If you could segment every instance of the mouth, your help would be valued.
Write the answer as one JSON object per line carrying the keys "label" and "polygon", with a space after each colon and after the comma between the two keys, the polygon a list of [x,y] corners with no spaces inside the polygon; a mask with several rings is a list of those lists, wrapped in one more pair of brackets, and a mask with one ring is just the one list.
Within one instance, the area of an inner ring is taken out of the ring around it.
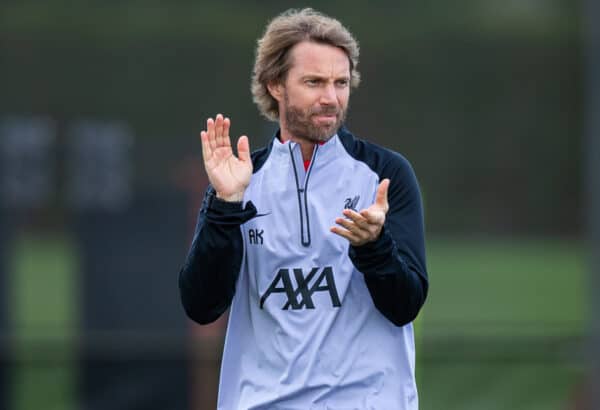
{"label": "mouth", "polygon": [[313,118],[320,122],[329,122],[336,121],[337,119],[337,114],[335,113],[320,113],[322,114],[317,114],[313,115]]}

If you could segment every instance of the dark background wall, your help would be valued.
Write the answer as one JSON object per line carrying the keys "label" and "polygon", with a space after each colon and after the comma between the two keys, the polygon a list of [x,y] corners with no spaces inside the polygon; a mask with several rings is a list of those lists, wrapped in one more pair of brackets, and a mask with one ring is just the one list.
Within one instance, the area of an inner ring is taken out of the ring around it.
{"label": "dark background wall", "polygon": [[[377,2],[369,6],[351,2],[324,2],[320,9],[338,16],[354,32],[362,47],[360,67],[364,82],[351,98],[350,127],[358,134],[404,153],[414,163],[427,198],[428,229],[436,232],[477,231],[496,233],[577,233],[581,231],[580,196],[582,65],[578,2],[565,1],[511,2],[504,7],[488,2],[462,0],[457,2]],[[136,133],[136,185],[158,187],[170,184],[169,172],[186,152],[198,155],[197,135],[206,117],[222,110],[232,117],[234,134],[248,133],[253,147],[261,146],[270,135],[270,125],[260,119],[250,97],[249,84],[255,42],[270,17],[287,7],[283,4],[236,2],[171,2],[168,7],[158,2],[20,2],[5,2],[2,8],[1,43],[0,113],[50,116],[61,125],[82,118],[126,120]]]}
{"label": "dark background wall", "polygon": [[[286,9],[306,5],[284,1],[32,1],[4,0],[0,6],[0,375],[0,408],[123,409],[214,408],[222,337],[226,320],[204,328],[187,322],[179,303],[175,281],[190,239],[200,198],[206,185],[198,135],[208,117],[220,112],[232,117],[232,135],[249,134],[252,149],[267,143],[276,126],[260,117],[252,101],[249,86],[256,42],[269,19]],[[570,0],[369,2],[326,0],[314,7],[341,20],[355,35],[361,45],[361,86],[352,93],[347,126],[356,134],[404,154],[414,166],[424,195],[431,294],[417,327],[418,373],[423,409],[573,409],[585,400],[586,376],[582,350],[586,319],[583,194],[585,55],[580,2]]]}

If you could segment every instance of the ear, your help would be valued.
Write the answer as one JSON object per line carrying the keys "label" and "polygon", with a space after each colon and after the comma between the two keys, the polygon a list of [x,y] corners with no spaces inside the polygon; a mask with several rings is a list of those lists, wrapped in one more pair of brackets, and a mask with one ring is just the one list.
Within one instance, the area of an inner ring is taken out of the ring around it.
{"label": "ear", "polygon": [[267,86],[267,88],[270,94],[273,98],[279,102],[282,101],[283,97],[283,85],[279,82],[270,82]]}

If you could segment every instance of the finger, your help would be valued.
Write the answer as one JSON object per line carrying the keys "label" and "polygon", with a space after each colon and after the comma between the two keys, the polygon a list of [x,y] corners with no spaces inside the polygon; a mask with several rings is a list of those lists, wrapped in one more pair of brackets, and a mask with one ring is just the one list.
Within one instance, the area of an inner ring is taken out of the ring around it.
{"label": "finger", "polygon": [[250,161],[250,152],[249,141],[247,136],[243,135],[238,139],[237,146],[238,157],[240,161],[246,162]]}
{"label": "finger", "polygon": [[212,118],[208,118],[207,123],[207,133],[208,141],[212,152],[217,146],[215,136],[215,124],[213,119]]}
{"label": "finger", "polygon": [[369,224],[378,224],[382,225],[385,221],[385,211],[377,207],[372,206],[367,209],[361,210],[360,215],[364,217]]}
{"label": "finger", "polygon": [[390,180],[386,178],[380,183],[377,189],[375,201],[375,205],[376,204],[381,207],[387,212],[388,206],[388,191]]}
{"label": "finger", "polygon": [[202,131],[200,135],[201,136],[202,148],[202,153],[204,164],[206,165],[209,159],[212,155],[212,150],[210,146],[210,144],[208,140],[208,135],[206,131]]}
{"label": "finger", "polygon": [[336,218],[335,221],[336,224],[340,225],[346,229],[352,232],[356,232],[360,229],[353,221],[343,218]]}
{"label": "finger", "polygon": [[216,115],[215,124],[215,129],[216,145],[217,147],[221,147],[224,145],[223,140],[223,118],[222,114],[218,114]]}
{"label": "finger", "polygon": [[352,234],[353,238],[362,241],[367,240],[371,234],[370,229],[363,229],[355,224],[355,223],[347,219],[343,218],[337,218],[335,221],[336,223]]}
{"label": "finger", "polygon": [[230,119],[226,117],[223,121],[223,142],[224,146],[230,147],[231,146],[231,142],[229,133],[230,127]]}
{"label": "finger", "polygon": [[368,229],[369,222],[366,218],[357,212],[353,210],[349,209],[344,209],[342,212],[344,216],[348,217],[349,218],[356,224],[360,227],[364,229]]}
{"label": "finger", "polygon": [[330,231],[350,241],[352,244],[356,244],[361,242],[360,238],[351,232],[342,228],[335,226],[330,228]]}

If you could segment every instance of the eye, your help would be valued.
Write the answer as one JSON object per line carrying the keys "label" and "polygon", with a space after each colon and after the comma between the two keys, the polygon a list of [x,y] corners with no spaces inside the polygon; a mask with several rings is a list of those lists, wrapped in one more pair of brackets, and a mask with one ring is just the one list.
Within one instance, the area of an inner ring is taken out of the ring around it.
{"label": "eye", "polygon": [[336,80],[336,85],[341,88],[344,88],[348,86],[349,84],[349,80],[347,79]]}
{"label": "eye", "polygon": [[319,80],[317,79],[306,79],[304,83],[311,87],[317,86],[319,84]]}

